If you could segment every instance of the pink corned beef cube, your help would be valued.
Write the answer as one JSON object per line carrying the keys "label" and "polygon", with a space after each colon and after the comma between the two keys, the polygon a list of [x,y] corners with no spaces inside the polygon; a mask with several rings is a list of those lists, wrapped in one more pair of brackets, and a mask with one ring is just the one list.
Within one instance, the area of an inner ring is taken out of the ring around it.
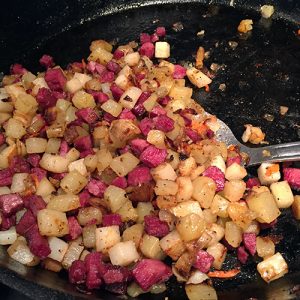
{"label": "pink corned beef cube", "polygon": [[98,119],[98,116],[96,112],[91,108],[84,108],[76,111],[76,113],[75,113],[77,117],[86,123],[91,124],[95,123]]}
{"label": "pink corned beef cube", "polygon": [[212,139],[215,135],[214,131],[213,131],[210,129],[208,129],[206,133],[208,139]]}
{"label": "pink corned beef cube", "polygon": [[55,106],[57,101],[57,99],[49,89],[43,87],[38,90],[38,95],[37,93],[36,99],[40,106],[44,109]]}
{"label": "pink corned beef cube", "polygon": [[144,183],[148,183],[151,181],[152,177],[150,173],[150,169],[147,167],[142,166],[138,166],[130,172],[128,174],[128,179],[127,179],[129,187],[130,186],[135,186],[140,185]]}
{"label": "pink corned beef cube", "polygon": [[139,125],[139,128],[141,131],[145,136],[148,135],[149,131],[153,129],[155,125],[153,120],[149,118],[146,118],[142,119]]}
{"label": "pink corned beef cube", "polygon": [[3,194],[5,195],[0,195],[0,207],[5,217],[6,216],[10,216],[20,210],[24,207],[23,199],[17,194]]}
{"label": "pink corned beef cube", "polygon": [[36,217],[39,210],[46,208],[47,204],[46,203],[41,196],[36,195],[33,195],[29,196],[29,207],[30,209],[34,215]]}
{"label": "pink corned beef cube", "polygon": [[68,218],[69,236],[71,240],[74,240],[80,236],[82,232],[82,229],[76,218],[73,216],[72,216]]}
{"label": "pink corned beef cube", "polygon": [[101,73],[100,78],[101,83],[105,83],[112,82],[114,79],[114,72],[109,71],[105,70],[105,71]]}
{"label": "pink corned beef cube", "polygon": [[259,179],[255,177],[253,178],[249,178],[246,182],[246,187],[249,189],[251,189],[255,186],[259,186],[261,185]]}
{"label": "pink corned beef cube", "polygon": [[7,230],[11,228],[11,227],[16,225],[16,216],[14,215],[7,217],[2,214],[1,213],[0,211],[0,215],[2,219],[1,228],[1,230]]}
{"label": "pink corned beef cube", "polygon": [[25,68],[20,64],[16,64],[18,63],[11,65],[10,68],[10,73],[13,75],[23,75],[27,72],[28,72],[26,68]]}
{"label": "pink corned beef cube", "polygon": [[156,32],[156,34],[160,37],[164,37],[166,35],[166,31],[165,27],[157,27]]}
{"label": "pink corned beef cube", "polygon": [[137,264],[133,270],[133,275],[135,280],[144,291],[146,291],[153,285],[157,283],[163,282],[167,280],[172,276],[172,272],[171,268],[162,262],[158,260],[152,259],[143,259]]}
{"label": "pink corned beef cube", "polygon": [[[132,111],[137,117],[141,117],[146,111],[144,106],[143,103],[150,97],[151,93],[149,92],[143,92],[140,96],[138,100],[136,105],[135,106],[132,110]],[[139,74],[137,75],[143,76],[143,74]]]}
{"label": "pink corned beef cube", "polygon": [[225,178],[224,174],[218,167],[212,166],[210,167],[209,167],[204,171],[202,175],[208,177],[209,177],[214,180],[217,186],[217,192],[223,190],[225,185]]}
{"label": "pink corned beef cube", "polygon": [[124,109],[119,116],[119,119],[123,119],[134,120],[136,118],[134,114],[128,109]]}
{"label": "pink corned beef cube", "polygon": [[105,114],[104,112],[103,118],[104,120],[110,123],[115,120],[117,119],[117,118],[106,112]]}
{"label": "pink corned beef cube", "polygon": [[97,252],[93,252],[88,254],[85,258],[85,265],[87,273],[86,281],[86,285],[88,289],[96,289],[100,287],[102,283],[100,272],[101,267],[102,263],[102,255]]}
{"label": "pink corned beef cube", "polygon": [[276,219],[270,223],[259,223],[261,229],[263,229],[274,228],[276,225],[278,221],[278,219]]}
{"label": "pink corned beef cube", "polygon": [[119,72],[121,69],[120,65],[117,63],[113,61],[109,61],[111,62],[108,62],[106,66],[109,71],[111,71],[116,74],[119,73]]}
{"label": "pink corned beef cube", "polygon": [[88,201],[91,197],[91,196],[87,190],[83,190],[79,195],[79,199],[81,207],[85,207],[89,205],[89,201]]}
{"label": "pink corned beef cube", "polygon": [[124,52],[118,49],[116,49],[113,55],[113,58],[117,60],[121,59],[124,55]]}
{"label": "pink corned beef cube", "polygon": [[140,43],[143,44],[150,42],[151,42],[151,36],[149,34],[145,33],[141,33],[140,36]]}
{"label": "pink corned beef cube", "polygon": [[153,168],[158,166],[159,165],[164,162],[167,156],[167,152],[166,149],[162,149],[156,148],[157,147],[150,145],[152,146],[147,147],[142,153],[140,157],[140,159],[143,163],[149,167]]}
{"label": "pink corned beef cube", "polygon": [[17,233],[23,236],[27,233],[26,232],[30,229],[31,225],[32,227],[35,223],[36,225],[36,219],[32,212],[29,210],[27,210],[23,215],[20,220],[18,224],[16,225],[16,229]]}
{"label": "pink corned beef cube", "polygon": [[140,48],[139,51],[140,55],[150,57],[148,58],[152,58],[154,55],[155,48],[153,43],[149,42],[144,43]]}
{"label": "pink corned beef cube", "polygon": [[170,230],[167,222],[165,221],[160,220],[157,216],[152,215],[148,215],[144,217],[145,230],[147,234],[157,237],[161,238],[168,234]]}
{"label": "pink corned beef cube", "polygon": [[54,91],[62,91],[67,81],[67,80],[63,73],[61,69],[48,69],[45,74],[45,80],[47,83],[50,89]]}
{"label": "pink corned beef cube", "polygon": [[30,166],[29,164],[23,157],[19,156],[14,156],[11,160],[9,165],[11,169],[14,173],[29,173],[30,171]]}
{"label": "pink corned beef cube", "polygon": [[12,176],[13,174],[11,169],[9,168],[7,168],[3,170],[0,170],[0,187],[11,185],[12,181]]}
{"label": "pink corned beef cube", "polygon": [[196,255],[196,259],[194,263],[194,267],[200,270],[201,272],[206,273],[209,271],[214,261],[214,257],[205,251],[203,250],[199,250]]}
{"label": "pink corned beef cube", "polygon": [[6,139],[3,133],[0,133],[0,146],[2,146],[5,142]]}
{"label": "pink corned beef cube", "polygon": [[245,249],[245,247],[244,246],[240,246],[239,248],[238,246],[237,253],[237,257],[239,261],[243,264],[247,264],[246,263],[248,259],[249,255]]}
{"label": "pink corned beef cube", "polygon": [[74,141],[74,145],[77,150],[81,151],[90,150],[92,147],[92,140],[90,135],[86,135],[88,136],[83,136],[78,138]]}
{"label": "pink corned beef cube", "polygon": [[[185,128],[185,132],[188,137],[195,143],[201,140],[201,138],[199,134],[197,132],[190,128]],[[186,120],[186,118],[183,119]]]}
{"label": "pink corned beef cube", "polygon": [[150,145],[146,140],[137,138],[138,139],[131,140],[130,143],[131,148],[135,155],[140,156],[141,153]]}
{"label": "pink corned beef cube", "polygon": [[107,226],[111,226],[115,225],[119,226],[123,224],[122,223],[121,216],[118,214],[108,214],[103,216],[102,225],[106,227]]}
{"label": "pink corned beef cube", "polygon": [[32,168],[30,172],[32,175],[30,176],[35,176],[39,182],[40,181],[45,177],[46,177],[47,173],[47,171],[41,168],[37,167],[33,168]]}
{"label": "pink corned beef cube", "polygon": [[94,155],[95,153],[93,149],[89,149],[85,150],[81,152],[80,153],[80,158],[84,158],[89,155]]}
{"label": "pink corned beef cube", "polygon": [[249,252],[252,256],[254,256],[256,252],[256,237],[255,233],[244,233],[243,236],[243,242],[245,247]]}
{"label": "pink corned beef cube", "polygon": [[34,224],[26,231],[25,236],[26,238],[31,252],[35,255],[42,259],[46,258],[51,252],[47,238],[44,237],[40,235],[37,224]]}
{"label": "pink corned beef cube", "polygon": [[106,70],[106,68],[102,65],[98,63],[93,61],[89,61],[87,65],[87,70],[91,72],[92,73],[96,73],[100,74]]}
{"label": "pink corned beef cube", "polygon": [[139,82],[145,78],[145,74],[141,73],[137,73],[139,74],[135,74],[135,78],[138,83],[141,83]]}
{"label": "pink corned beef cube", "polygon": [[93,179],[91,179],[89,183],[87,185],[88,192],[97,197],[103,197],[105,191],[107,186],[106,185],[105,183],[99,180]]}
{"label": "pink corned beef cube", "polygon": [[33,167],[38,167],[39,165],[39,164],[41,158],[39,154],[29,154],[27,157],[27,162]]}
{"label": "pink corned beef cube", "polygon": [[167,113],[165,109],[158,105],[157,105],[151,110],[150,114],[150,118],[151,117],[153,118],[158,116],[161,115],[166,115],[166,113]]}
{"label": "pink corned beef cube", "polygon": [[186,75],[186,68],[185,68],[180,65],[175,65],[174,67],[173,78],[176,79],[181,79],[185,77]]}
{"label": "pink corned beef cube", "polygon": [[118,187],[124,189],[127,187],[127,181],[125,177],[116,177],[111,183],[111,185],[117,186]]}
{"label": "pink corned beef cube", "polygon": [[40,58],[39,62],[41,65],[47,69],[53,66],[54,66],[54,61],[52,56],[45,54]]}
{"label": "pink corned beef cube", "polygon": [[159,36],[155,33],[154,32],[151,36],[151,42],[154,43],[158,41],[159,41]]}
{"label": "pink corned beef cube", "polygon": [[228,157],[226,163],[227,167],[228,167],[234,163],[241,164],[241,162],[242,160],[240,155],[238,155],[234,157]]}
{"label": "pink corned beef cube", "polygon": [[130,148],[129,145],[127,145],[124,147],[119,149],[119,153],[122,154],[126,154],[124,153],[130,152]]}
{"label": "pink corned beef cube", "polygon": [[106,264],[105,267],[105,272],[102,276],[104,281],[106,284],[121,283],[129,281],[132,277],[131,271],[124,267],[111,265],[112,264]]}
{"label": "pink corned beef cube", "polygon": [[70,149],[69,145],[68,144],[65,140],[62,140],[60,145],[59,154],[60,156],[65,157],[68,152]]}
{"label": "pink corned beef cube", "polygon": [[89,92],[94,98],[97,103],[102,104],[109,100],[109,96],[106,94],[102,92],[98,91],[89,91]]}
{"label": "pink corned beef cube", "polygon": [[283,168],[284,181],[285,180],[288,182],[292,189],[299,191],[300,189],[300,168]]}
{"label": "pink corned beef cube", "polygon": [[75,260],[72,264],[68,270],[68,272],[69,282],[73,284],[81,284],[85,283],[86,277],[86,269],[85,264],[83,261],[79,260]]}
{"label": "pink corned beef cube", "polygon": [[110,89],[112,93],[114,99],[118,101],[124,92],[124,90],[119,87],[114,83],[110,86]]}
{"label": "pink corned beef cube", "polygon": [[165,115],[159,115],[153,119],[155,126],[156,129],[159,130],[160,130],[166,133],[172,131],[174,128],[174,120]]}
{"label": "pink corned beef cube", "polygon": [[169,96],[166,96],[158,99],[159,104],[163,105],[161,106],[166,106],[170,100],[171,100]]}

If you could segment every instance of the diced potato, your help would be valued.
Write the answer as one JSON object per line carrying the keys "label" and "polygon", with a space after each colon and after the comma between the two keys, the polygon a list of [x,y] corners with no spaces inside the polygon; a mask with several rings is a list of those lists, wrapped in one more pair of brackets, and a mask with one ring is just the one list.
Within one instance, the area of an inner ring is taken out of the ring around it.
{"label": "diced potato", "polygon": [[61,139],[57,138],[50,138],[49,140],[48,138],[47,146],[45,152],[51,154],[57,154],[59,151],[61,143]]}
{"label": "diced potato", "polygon": [[155,57],[158,58],[166,58],[170,57],[170,44],[166,42],[156,42],[155,45]]}
{"label": "diced potato", "polygon": [[273,14],[275,10],[274,11],[274,6],[270,5],[263,5],[261,8],[261,13],[262,17],[267,19],[271,17]]}
{"label": "diced potato", "polygon": [[17,235],[15,227],[14,226],[9,229],[4,231],[0,231],[0,245],[9,245],[13,244],[16,240],[17,239]]}
{"label": "diced potato", "polygon": [[120,214],[121,216],[122,221],[125,222],[132,221],[136,222],[138,218],[138,216],[137,209],[133,207],[132,202],[128,200],[123,204],[123,205],[116,213]]}
{"label": "diced potato", "polygon": [[199,88],[205,87],[205,86],[210,84],[212,81],[209,77],[199,70],[193,67],[192,68],[188,68],[186,73],[188,77],[192,84]]}
{"label": "diced potato", "polygon": [[210,208],[213,199],[215,195],[216,189],[216,185],[214,180],[208,177],[202,176],[200,176],[193,181],[193,192],[192,197],[199,202],[202,208]]}
{"label": "diced potato", "polygon": [[174,230],[168,234],[160,240],[160,245],[163,251],[175,261],[184,253],[185,249],[185,248],[184,244],[177,231],[178,230]]}
{"label": "diced potato", "polygon": [[43,260],[43,267],[47,270],[49,270],[53,272],[57,272],[57,273],[61,271],[62,270],[62,266],[61,263],[48,257],[47,258]]}
{"label": "diced potato", "polygon": [[14,139],[19,139],[26,134],[26,132],[25,127],[22,122],[14,118],[10,118],[4,127],[5,129],[5,133],[7,137],[16,138]]}
{"label": "diced potato", "polygon": [[65,157],[69,162],[72,162],[78,159],[79,159],[80,155],[80,153],[77,149],[73,148],[71,148],[68,152]]}
{"label": "diced potato", "polygon": [[81,261],[84,261],[86,256],[90,253],[88,250],[84,250],[81,255],[80,258]]}
{"label": "diced potato", "polygon": [[62,262],[63,259],[66,252],[67,252],[69,244],[64,241],[63,240],[56,237],[49,237],[48,240],[49,246],[51,250],[51,253],[47,256],[50,258],[59,262]]}
{"label": "diced potato", "polygon": [[111,185],[107,187],[104,193],[104,198],[107,202],[112,212],[114,213],[119,210],[128,199],[127,199],[126,195],[126,191],[118,187]]}
{"label": "diced potato", "polygon": [[153,145],[160,149],[164,149],[166,148],[165,143],[165,133],[160,130],[150,130],[147,136],[147,141],[148,143]]}
{"label": "diced potato", "polygon": [[139,202],[136,207],[138,215],[138,219],[137,222],[139,223],[143,223],[144,221],[144,217],[151,214],[154,210],[154,208],[151,202]]}
{"label": "diced potato", "polygon": [[155,188],[154,188],[156,195],[166,196],[167,195],[176,195],[176,194],[178,190],[178,186],[176,182],[168,180],[158,180],[157,179]]}
{"label": "diced potato", "polygon": [[132,86],[133,87],[129,87],[122,95],[119,101],[119,105],[120,103],[124,108],[131,109],[134,107],[137,102],[137,101],[142,93],[142,90],[136,87]]}
{"label": "diced potato", "polygon": [[219,243],[215,244],[215,245],[208,247],[206,251],[211,255],[214,257],[213,267],[219,270],[222,268],[222,265],[226,257],[227,253],[227,249],[223,244]]}
{"label": "diced potato", "polygon": [[257,236],[260,232],[260,228],[259,223],[255,220],[254,219],[246,229],[243,229],[243,232],[246,233],[255,233]]}
{"label": "diced potato", "polygon": [[232,181],[227,181],[225,182],[225,186],[223,191],[225,198],[232,202],[239,201],[243,196],[245,192],[246,188],[246,184],[244,181],[240,180],[230,180]]}
{"label": "diced potato", "polygon": [[186,252],[182,254],[177,261],[174,266],[178,273],[185,278],[186,278],[189,276],[193,263],[193,256],[195,255],[189,252]]}
{"label": "diced potato", "polygon": [[262,223],[270,223],[276,219],[280,214],[280,212],[278,208],[274,198],[270,192],[264,192],[257,194],[258,193],[253,193],[248,196],[246,200],[250,210],[254,211],[257,215],[257,221],[261,222]]}
{"label": "diced potato", "polygon": [[67,193],[74,194],[78,194],[86,185],[88,183],[88,179],[77,171],[78,170],[75,170],[70,172],[61,180],[60,187]]}
{"label": "diced potato", "polygon": [[91,222],[92,219],[96,225],[101,224],[102,220],[102,213],[101,209],[97,207],[90,206],[88,207],[80,208],[77,216],[78,221],[80,225],[85,226]]}
{"label": "diced potato", "polygon": [[109,249],[109,256],[112,264],[114,265],[123,266],[127,266],[132,263],[135,262],[139,259],[139,255],[136,249],[136,247],[133,241],[127,241],[125,242],[119,242]]}
{"label": "diced potato", "polygon": [[225,238],[226,240],[232,247],[237,248],[240,244],[242,240],[242,229],[233,222],[231,220],[230,222],[226,222],[225,229]]}
{"label": "diced potato", "polygon": [[35,258],[35,256],[31,253],[29,248],[27,244],[25,239],[21,238],[18,238],[7,250],[8,253],[10,257],[22,264],[26,265],[32,263]]}
{"label": "diced potato", "polygon": [[87,174],[87,169],[84,163],[84,158],[77,160],[70,163],[68,167],[69,172],[75,171],[79,172],[82,176],[86,176]]}
{"label": "diced potato", "polygon": [[122,238],[124,242],[127,241],[133,241],[135,244],[136,248],[138,248],[143,234],[144,228],[145,227],[141,224],[135,224],[127,228],[123,233]]}
{"label": "diced potato", "polygon": [[173,101],[171,105],[169,101],[167,108],[168,107],[172,108],[173,113],[174,112],[181,108],[185,109],[184,108],[186,107],[187,103],[186,99],[190,99],[192,96],[193,89],[186,87],[173,86],[169,94],[170,97],[176,101],[177,100],[179,100],[178,104],[181,104],[178,106],[177,107],[176,102]]}
{"label": "diced potato", "polygon": [[250,19],[245,19],[241,21],[238,27],[238,31],[241,33],[247,33],[247,32],[252,30],[253,28],[253,21]]}
{"label": "diced potato", "polygon": [[288,271],[288,266],[286,262],[282,256],[278,251],[277,253],[261,262],[257,265],[257,269],[261,276],[266,282],[270,282],[284,276]]}
{"label": "diced potato", "polygon": [[178,190],[176,196],[178,202],[186,201],[191,199],[193,194],[193,184],[190,178],[190,177],[185,176],[187,177],[178,177],[176,181],[176,182],[178,186]]}
{"label": "diced potato", "polygon": [[175,196],[169,195],[165,196],[157,196],[156,201],[156,205],[157,203],[158,208],[163,209],[169,209],[177,205],[178,203]]}
{"label": "diced potato", "polygon": [[167,153],[168,153],[166,161],[171,165],[174,170],[176,170],[178,166],[180,161],[179,158],[179,154],[176,152],[170,149],[167,149]]}
{"label": "diced potato", "polygon": [[105,112],[109,113],[115,117],[118,117],[122,111],[123,107],[117,102],[113,100],[109,99],[109,100],[102,104],[101,107]]}
{"label": "diced potato", "polygon": [[0,187],[0,195],[9,194],[11,193],[11,191],[9,187],[5,186],[4,187]]}
{"label": "diced potato", "polygon": [[113,56],[112,53],[111,53],[106,50],[102,48],[99,47],[92,51],[92,52],[88,58],[89,61],[98,61],[101,63],[99,64],[106,65],[111,59],[112,61]]}
{"label": "diced potato", "polygon": [[157,101],[158,97],[156,93],[152,93],[148,99],[147,97],[147,99],[143,104],[144,108],[149,112],[154,108],[157,103]]}
{"label": "diced potato", "polygon": [[87,171],[91,172],[95,171],[96,168],[98,163],[98,159],[97,155],[89,155],[84,158],[84,163],[87,169]]}
{"label": "diced potato", "polygon": [[178,168],[179,171],[181,176],[189,176],[192,172],[197,166],[195,159],[192,156],[184,160],[180,161]]}
{"label": "diced potato", "polygon": [[287,208],[291,206],[294,201],[294,197],[291,189],[287,181],[282,181],[273,183],[270,185],[270,189],[276,202],[278,207],[281,208]]}
{"label": "diced potato", "polygon": [[101,172],[105,170],[110,164],[112,160],[112,156],[109,150],[105,148],[98,150],[96,156],[97,154],[97,162],[96,166],[98,171]]}
{"label": "diced potato", "polygon": [[192,181],[193,179],[193,181],[202,174],[205,170],[206,169],[204,165],[200,165],[202,166],[195,167],[197,168],[193,170],[190,175]]}
{"label": "diced potato", "polygon": [[26,149],[27,153],[44,153],[46,150],[47,144],[47,140],[43,138],[36,138],[32,137],[34,138],[27,138],[25,142],[26,146]]}
{"label": "diced potato", "polygon": [[164,258],[164,254],[160,246],[160,242],[158,238],[157,237],[146,234],[145,233],[141,240],[140,245],[140,250],[144,256],[148,258],[161,260]]}
{"label": "diced potato", "polygon": [[50,201],[47,205],[47,208],[50,209],[59,211],[64,212],[70,211],[76,209],[80,207],[80,203],[79,198],[77,195],[67,194],[62,194],[64,195],[53,196]]}
{"label": "diced potato", "polygon": [[298,220],[300,220],[300,197],[299,195],[295,195],[297,196],[294,196],[294,201],[292,205],[292,209],[294,217]]}
{"label": "diced potato", "polygon": [[[206,247],[209,247],[214,245],[218,243],[224,237],[225,233],[225,229],[221,225],[214,223],[210,225],[206,231],[211,237],[211,239],[207,239],[207,242]],[[199,243],[199,240],[198,241]]]}
{"label": "diced potato", "polygon": [[44,198],[48,196],[53,192],[55,191],[55,189],[51,182],[45,177],[38,183],[36,194],[43,197]]}
{"label": "diced potato", "polygon": [[199,215],[201,217],[203,217],[203,213],[199,203],[198,201],[194,201],[190,200],[191,201],[185,201],[175,206],[170,208],[169,211],[175,216],[179,218],[184,217],[192,213]]}
{"label": "diced potato", "polygon": [[26,173],[15,173],[12,178],[12,181],[10,189],[12,193],[20,193],[24,191],[25,191],[26,187],[25,183],[28,177],[28,174]]}
{"label": "diced potato", "polygon": [[109,52],[112,52],[113,46],[111,44],[104,40],[94,40],[90,45],[90,51],[93,51],[97,49],[97,48],[101,48]]}
{"label": "diced potato", "polygon": [[212,213],[216,214],[218,216],[223,218],[227,218],[228,216],[228,214],[227,209],[230,202],[219,194],[216,194],[213,199],[211,205],[210,210],[211,208]]}
{"label": "diced potato", "polygon": [[83,227],[82,231],[83,243],[86,248],[95,248],[96,244],[96,224],[91,224],[93,225],[88,225],[84,227]]}
{"label": "diced potato", "polygon": [[233,222],[244,230],[245,230],[249,227],[251,223],[256,217],[256,213],[255,213],[250,210],[249,209],[245,203],[241,202],[233,202],[228,205],[227,211],[229,216],[233,221]]}
{"label": "diced potato", "polygon": [[68,166],[70,162],[67,157],[63,157],[58,155],[53,155],[46,153],[44,153],[40,161],[40,166],[44,169],[51,172],[56,173],[63,173],[68,171]]}
{"label": "diced potato", "polygon": [[268,237],[258,237],[260,236],[256,237],[256,248],[258,256],[262,257],[263,258],[269,257],[275,254],[275,245],[272,240]]}
{"label": "diced potato", "polygon": [[206,227],[206,223],[204,219],[199,216],[199,215],[193,213],[179,219],[176,225],[176,228],[182,240],[186,242],[194,240],[199,238],[204,231]]}
{"label": "diced potato", "polygon": [[240,180],[244,178],[247,174],[247,172],[245,168],[237,163],[234,163],[227,167],[225,174],[225,178],[230,181],[231,180]]}
{"label": "diced potato", "polygon": [[185,289],[187,296],[189,300],[199,300],[203,299],[208,300],[216,300],[218,299],[217,294],[214,288],[211,286],[207,284],[202,283],[200,284],[187,284],[185,285]]}
{"label": "diced potato", "polygon": [[40,234],[42,235],[49,236],[53,236],[60,237],[65,235],[69,233],[69,230],[67,218],[65,213],[58,211],[50,209],[43,209],[38,211],[37,216],[37,221],[39,229]]}
{"label": "diced potato", "polygon": [[112,226],[102,227],[96,229],[96,251],[104,253],[108,253],[108,250],[115,245],[120,242],[121,239],[119,230],[119,226],[114,225]]}
{"label": "diced potato", "polygon": [[70,243],[68,248],[66,252],[62,261],[62,266],[66,269],[68,269],[72,264],[75,260],[79,260],[81,254],[84,249],[84,246],[81,245],[77,242],[75,241]]}
{"label": "diced potato", "polygon": [[132,154],[128,152],[116,157],[111,161],[110,166],[117,175],[121,177],[124,176],[125,176],[137,166],[139,162],[139,159],[137,158]]}
{"label": "diced potato", "polygon": [[258,169],[257,171],[258,177],[262,185],[269,185],[272,183],[279,181],[281,177],[280,173],[279,164],[267,163],[262,163]]}
{"label": "diced potato", "polygon": [[204,209],[202,212],[204,220],[205,220],[207,224],[211,224],[216,222],[217,220],[217,215],[212,213],[211,209]]}
{"label": "diced potato", "polygon": [[135,52],[127,54],[124,58],[124,62],[129,66],[133,66],[137,65],[140,59],[140,55],[139,52]]}

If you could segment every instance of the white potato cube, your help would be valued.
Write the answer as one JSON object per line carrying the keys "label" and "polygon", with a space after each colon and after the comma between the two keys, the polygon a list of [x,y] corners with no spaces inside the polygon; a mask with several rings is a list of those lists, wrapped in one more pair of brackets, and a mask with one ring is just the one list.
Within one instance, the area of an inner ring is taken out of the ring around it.
{"label": "white potato cube", "polygon": [[218,155],[214,156],[211,160],[211,161],[210,165],[213,166],[217,167],[225,174],[226,169],[226,165],[224,159],[221,155]]}
{"label": "white potato cube", "polygon": [[211,255],[214,257],[213,267],[219,270],[222,268],[222,265],[226,257],[227,253],[227,249],[224,245],[220,243],[216,243],[215,245],[208,247],[206,251]]}
{"label": "white potato cube", "polygon": [[66,269],[68,269],[72,264],[75,260],[79,260],[80,257],[83,250],[84,250],[84,246],[80,245],[77,241],[72,241],[74,242],[70,243],[68,248],[66,252],[62,261],[62,266]]}
{"label": "white potato cube", "polygon": [[176,182],[168,180],[157,180],[155,188],[154,187],[156,195],[163,195],[161,196],[168,195],[176,195],[176,194],[178,190],[178,186]]}
{"label": "white potato cube", "polygon": [[266,282],[270,282],[279,278],[283,276],[287,273],[288,273],[288,266],[286,262],[282,256],[278,251],[277,253],[261,262],[257,265],[257,269],[261,276]]}
{"label": "white potato cube", "polygon": [[270,189],[276,202],[278,207],[281,208],[287,208],[291,206],[294,201],[294,197],[291,189],[287,181],[282,181],[273,183],[270,185]]}
{"label": "white potato cube", "polygon": [[115,186],[111,185],[105,189],[104,198],[107,202],[112,212],[114,213],[119,210],[128,199],[127,199],[125,190]]}
{"label": "white potato cube", "polygon": [[121,239],[119,230],[119,226],[114,225],[112,226],[102,227],[96,229],[96,249],[98,252],[107,253],[109,249],[115,245],[115,244],[119,243]]}
{"label": "white potato cube", "polygon": [[177,201],[180,202],[186,201],[191,199],[192,197],[194,187],[190,177],[188,176],[184,176],[186,177],[178,177],[176,181],[176,182],[178,186],[178,190],[176,196]]}
{"label": "white potato cube", "polygon": [[199,215],[201,218],[203,215],[203,213],[200,205],[198,201],[188,200],[190,201],[185,201],[181,203],[174,207],[170,208],[170,210],[168,210],[178,218],[186,216],[192,213]]}
{"label": "white potato cube", "polygon": [[292,208],[293,214],[295,218],[295,219],[300,220],[300,197],[299,195],[295,195],[297,196],[294,196],[294,201],[292,205]]}
{"label": "white potato cube", "polygon": [[132,154],[128,152],[126,153],[125,153],[112,159],[110,166],[117,175],[121,177],[124,176],[125,176],[136,167],[139,163],[139,159]]}
{"label": "white potato cube", "polygon": [[13,244],[16,240],[17,239],[17,235],[15,227],[11,227],[10,229],[4,231],[0,231],[0,245],[9,245]]}
{"label": "white potato cube", "polygon": [[64,256],[68,249],[68,243],[67,243],[61,239],[60,239],[56,237],[49,237],[48,240],[49,245],[51,252],[48,256],[48,257],[52,259],[60,262],[63,260]]}
{"label": "white potato cube", "polygon": [[[280,180],[281,176],[280,174],[279,165],[278,164],[268,163],[262,163],[258,169],[257,171],[259,179],[262,185],[269,185]],[[278,171],[269,171],[273,169],[278,169]]]}
{"label": "white potato cube", "polygon": [[77,160],[70,163],[68,167],[68,171],[70,172],[74,171],[78,171],[81,175],[85,176],[87,175],[87,171],[86,167],[84,163],[84,158]]}
{"label": "white potato cube", "polygon": [[119,101],[120,104],[125,108],[131,109],[134,107],[137,102],[139,98],[142,93],[142,90],[136,87],[129,87],[122,95]]}
{"label": "white potato cube", "polygon": [[192,84],[199,88],[205,87],[205,86],[210,84],[212,81],[209,77],[199,70],[193,67],[187,70],[187,75]]}
{"label": "white potato cube", "polygon": [[184,243],[183,242],[177,230],[174,230],[168,234],[160,240],[160,246],[165,253],[169,256],[175,261],[184,253],[185,249]]}
{"label": "white potato cube", "polygon": [[109,113],[115,117],[118,117],[121,112],[123,108],[120,104],[113,100],[109,99],[109,100],[102,104],[101,108],[105,111]]}
{"label": "white potato cube", "polygon": [[35,258],[35,256],[31,253],[29,248],[27,245],[26,241],[22,236],[21,238],[19,237],[7,250],[8,253],[10,257],[22,264],[27,265],[25,264],[30,264]]}
{"label": "white potato cube", "polygon": [[48,196],[53,192],[55,191],[55,189],[51,182],[45,177],[38,183],[36,194],[43,197],[44,198]]}
{"label": "white potato cube", "polygon": [[44,153],[46,149],[47,145],[47,139],[41,138],[27,138],[25,142],[27,153]]}
{"label": "white potato cube", "polygon": [[161,164],[155,168],[151,169],[151,173],[154,180],[160,180],[158,179],[167,180],[175,181],[177,177],[177,175],[171,164],[167,163],[162,163],[164,164]]}
{"label": "white potato cube", "polygon": [[26,190],[25,182],[26,178],[27,180],[28,174],[26,173],[17,173],[13,175],[12,179],[12,183],[10,188],[12,193],[20,193]]}
{"label": "white potato cube", "polygon": [[132,263],[137,261],[139,259],[139,255],[136,249],[135,243],[132,241],[127,241],[123,242],[120,242],[116,244],[112,247],[108,251],[111,262],[114,265],[123,266],[127,266]]}
{"label": "white potato cube", "polygon": [[161,260],[164,258],[164,254],[161,248],[159,239],[157,237],[146,234],[144,234],[140,243],[140,250],[144,256],[148,258]]}
{"label": "white potato cube", "polygon": [[170,57],[170,44],[166,42],[156,42],[155,45],[155,57],[158,58],[166,58]]}
{"label": "white potato cube", "polygon": [[127,54],[124,58],[125,63],[129,66],[133,66],[137,65],[140,59],[140,55],[139,52],[135,52]]}
{"label": "white potato cube", "polygon": [[245,168],[237,163],[234,163],[227,167],[225,174],[225,178],[230,181],[231,180],[240,180],[244,178],[247,174],[247,172]]}
{"label": "white potato cube", "polygon": [[274,13],[275,9],[274,11],[274,6],[270,5],[263,5],[261,8],[261,13],[262,17],[267,19],[271,17]]}

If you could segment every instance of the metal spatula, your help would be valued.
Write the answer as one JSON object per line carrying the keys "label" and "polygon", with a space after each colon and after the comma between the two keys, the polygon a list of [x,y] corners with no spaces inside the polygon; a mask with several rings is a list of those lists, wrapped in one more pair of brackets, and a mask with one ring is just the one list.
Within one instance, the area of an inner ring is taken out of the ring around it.
{"label": "metal spatula", "polygon": [[219,130],[216,133],[216,139],[223,142],[227,145],[235,145],[239,146],[240,150],[248,154],[250,159],[247,166],[251,166],[259,164],[263,162],[272,162],[295,161],[300,161],[300,141],[296,142],[286,143],[268,146],[256,148],[251,148],[244,145],[238,141],[229,127],[222,121],[218,119],[220,126]]}

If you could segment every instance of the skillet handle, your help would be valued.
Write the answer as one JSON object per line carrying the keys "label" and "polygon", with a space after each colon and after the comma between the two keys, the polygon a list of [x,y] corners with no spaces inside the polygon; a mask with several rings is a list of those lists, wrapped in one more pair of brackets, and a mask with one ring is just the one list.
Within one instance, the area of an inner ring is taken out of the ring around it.
{"label": "skillet handle", "polygon": [[[251,166],[259,164],[263,162],[273,162],[296,161],[300,161],[300,142],[292,142],[290,143],[286,143],[274,145],[258,148],[248,148],[247,151],[250,157],[250,160],[247,166]],[[269,153],[269,157],[265,155]]]}

